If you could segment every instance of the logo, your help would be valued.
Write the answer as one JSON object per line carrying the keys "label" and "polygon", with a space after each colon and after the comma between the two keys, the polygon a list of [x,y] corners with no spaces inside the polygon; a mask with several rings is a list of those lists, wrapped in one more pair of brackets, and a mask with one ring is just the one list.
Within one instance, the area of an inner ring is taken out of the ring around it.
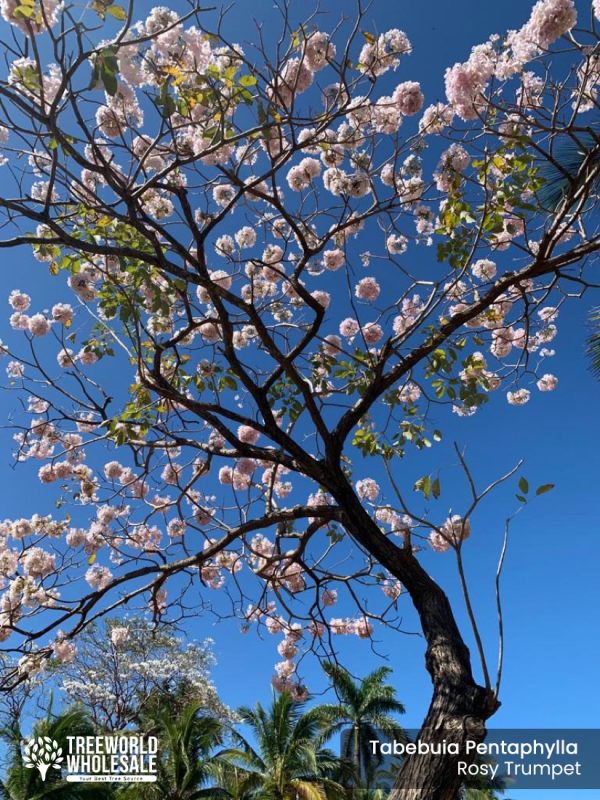
{"label": "logo", "polygon": [[23,762],[25,767],[31,769],[37,768],[43,781],[45,781],[48,771],[51,767],[58,770],[60,769],[63,761],[63,750],[56,741],[47,736],[38,736],[40,737],[30,739],[25,745]]}
{"label": "logo", "polygon": [[65,753],[57,741],[47,736],[34,737],[25,743],[23,754],[23,765],[31,770],[37,768],[44,782],[51,768],[64,771],[63,778],[68,782],[81,782],[140,783],[155,782],[157,778],[157,765],[158,739],[154,736],[131,734],[121,734],[97,736],[66,736]]}
{"label": "logo", "polygon": [[136,783],[157,782],[157,765],[158,739],[154,736],[131,734],[127,735],[122,734],[97,736],[67,736],[67,770],[66,781],[71,782],[109,782]]}

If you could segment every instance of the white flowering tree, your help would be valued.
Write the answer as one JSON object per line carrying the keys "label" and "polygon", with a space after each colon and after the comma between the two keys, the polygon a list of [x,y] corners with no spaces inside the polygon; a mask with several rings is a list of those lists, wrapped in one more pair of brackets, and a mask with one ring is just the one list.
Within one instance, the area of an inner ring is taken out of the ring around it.
{"label": "white flowering tree", "polygon": [[[274,684],[304,697],[297,659],[306,651],[331,654],[338,634],[370,640],[376,624],[396,625],[401,588],[420,616],[434,694],[423,728],[434,737],[482,738],[485,722],[498,707],[499,677],[493,675],[479,635],[462,557],[474,510],[487,494],[458,451],[472,497],[467,507],[442,515],[439,478],[429,474],[407,487],[399,464],[441,439],[444,412],[468,417],[484,405],[490,392],[502,392],[513,406],[529,402],[531,389],[554,390],[558,380],[547,368],[561,303],[590,287],[600,240],[594,215],[600,148],[593,120],[599,71],[597,33],[578,22],[573,0],[539,0],[521,29],[491,38],[446,72],[446,100],[426,107],[419,83],[409,78],[410,39],[398,29],[374,35],[364,14],[323,31],[319,15],[297,24],[286,6],[243,47],[228,39],[227,19],[194,6],[147,9],[94,0],[83,13],[53,0],[3,0],[5,68],[0,83],[3,248],[31,247],[40,269],[49,269],[64,293],[51,308],[17,288],[9,297],[12,313],[3,351],[9,390],[24,398],[18,414],[17,459],[56,489],[54,516],[48,515],[45,487],[37,514],[2,523],[0,637],[9,651],[22,654],[19,669],[3,676],[7,689],[54,658],[69,662],[85,626],[125,604],[147,606],[158,620],[178,620],[202,611],[241,616],[244,624],[281,636]],[[416,756],[404,764],[391,797],[454,798],[458,780],[451,756],[427,762]],[[478,680],[445,592],[430,575],[430,559],[455,557],[478,652]],[[565,146],[580,151],[576,169],[561,159]],[[355,609],[349,617],[331,615],[338,598]]]}
{"label": "white flowering tree", "polygon": [[215,664],[210,641],[198,642],[185,641],[165,626],[157,628],[143,618],[132,617],[125,619],[110,618],[103,623],[87,627],[78,638],[76,659],[57,665],[57,678],[68,699],[83,708],[99,730],[121,731],[128,725],[137,724],[156,707],[166,703],[171,710],[193,704],[224,720],[232,718],[232,713],[220,700],[210,676],[210,670]]}

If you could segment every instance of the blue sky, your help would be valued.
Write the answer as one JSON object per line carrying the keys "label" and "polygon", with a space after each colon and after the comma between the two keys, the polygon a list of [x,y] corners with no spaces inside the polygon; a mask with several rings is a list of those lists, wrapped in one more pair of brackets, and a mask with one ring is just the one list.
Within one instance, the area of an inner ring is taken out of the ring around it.
{"label": "blue sky", "polygon": [[[596,691],[600,650],[597,622],[600,596],[597,553],[600,528],[597,485],[600,472],[597,410],[600,398],[600,385],[587,371],[584,350],[586,312],[598,297],[570,302],[561,313],[553,370],[560,383],[556,393],[537,395],[523,408],[510,408],[500,396],[471,419],[445,418],[445,441],[457,440],[465,448],[472,468],[485,482],[511,467],[520,458],[526,458],[524,473],[533,485],[554,482],[557,489],[526,507],[514,522],[504,578],[506,653],[502,706],[491,723],[498,727],[593,727],[598,724],[600,705]],[[520,26],[528,15],[530,3],[514,0],[499,3],[479,0],[433,0],[420,4],[375,1],[368,15],[375,21],[370,30],[404,29],[413,43],[414,53],[399,67],[398,80],[420,80],[428,103],[442,97],[444,68],[466,58],[470,47],[493,33]],[[259,642],[253,632],[242,637],[237,623],[200,618],[188,626],[194,638],[214,637],[218,662],[214,677],[224,701],[232,705],[269,700],[276,639]],[[357,676],[368,672],[384,658],[394,671],[392,679],[407,710],[405,726],[418,727],[430,700],[430,686],[423,662],[424,645],[421,637],[382,630],[377,632],[376,653],[356,638],[340,642],[340,658]],[[496,622],[492,581],[505,518],[515,509],[514,482],[490,498],[474,522],[474,532],[464,552],[483,635],[493,664],[495,658]],[[34,513],[27,471],[13,471],[8,457],[10,432],[0,431],[4,456],[0,456],[0,484],[4,489],[0,517]],[[26,252],[3,252],[0,287],[54,291],[44,266],[36,265]],[[471,642],[452,558],[427,554],[426,565],[448,592],[466,638]],[[243,43],[250,35],[248,8],[257,20],[268,21],[274,12],[269,0],[240,1],[229,17],[229,35]],[[305,662],[304,675],[315,691],[325,686],[318,664]],[[322,0],[321,9],[334,10],[331,21],[344,9],[351,13],[355,4],[346,0]],[[417,631],[416,621],[405,597],[400,605],[407,630]],[[448,444],[436,452],[437,463],[449,465],[455,462]],[[548,796],[546,792],[510,793],[531,800]],[[15,401],[1,398],[2,418]],[[589,3],[578,1],[581,14],[588,14]],[[582,792],[581,797],[600,798],[600,792]],[[566,792],[554,792],[556,800],[573,796]],[[305,9],[305,4],[292,2],[292,11]]]}

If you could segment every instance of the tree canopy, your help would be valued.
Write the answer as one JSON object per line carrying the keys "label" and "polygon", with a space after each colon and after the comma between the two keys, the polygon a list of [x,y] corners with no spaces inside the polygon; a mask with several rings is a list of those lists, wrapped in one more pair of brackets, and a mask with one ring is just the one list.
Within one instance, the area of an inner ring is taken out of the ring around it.
{"label": "tree canopy", "polygon": [[[589,288],[600,242],[595,208],[600,147],[595,125],[598,43],[595,27],[582,24],[572,0],[538,0],[521,28],[475,45],[465,61],[446,70],[444,101],[428,105],[410,69],[411,38],[399,28],[376,34],[359,2],[355,18],[324,27],[316,12],[297,24],[288,5],[278,6],[268,32],[260,26],[248,44],[229,41],[226,13],[187,3],[184,11],[93,1],[81,11],[56,0],[9,0],[0,9],[10,29],[0,83],[0,140],[5,178],[0,199],[4,249],[27,246],[56,279],[58,298],[51,308],[18,287],[10,294],[10,340],[1,346],[10,390],[22,399],[16,418],[17,461],[35,463],[43,491],[31,516],[3,521],[1,569],[7,583],[0,601],[0,639],[21,654],[20,665],[2,678],[6,688],[41,670],[49,659],[71,660],[83,629],[124,604],[148,606],[156,619],[179,620],[211,610],[282,635],[273,684],[300,700],[308,695],[295,657],[309,650],[331,656],[339,634],[370,640],[377,623],[398,624],[398,600],[404,588],[420,617],[435,695],[424,727],[433,730],[457,717],[473,721],[465,735],[481,736],[485,720],[497,709],[502,665],[494,676],[478,630],[461,552],[472,531],[473,511],[512,470],[484,488],[456,447],[471,500],[457,510],[435,471],[405,486],[399,464],[441,441],[446,414],[473,415],[498,391],[515,407],[558,386],[549,368],[561,305]],[[424,562],[446,552],[455,557],[482,675],[480,686],[448,600]],[[445,799],[457,781],[439,773],[425,796]],[[330,614],[340,594],[354,607],[349,617]],[[422,766],[417,757],[402,768],[405,786]],[[580,154],[574,166],[562,154],[574,146]],[[520,503],[528,498],[529,483],[520,477]],[[49,486],[56,490],[53,513],[48,513]]]}

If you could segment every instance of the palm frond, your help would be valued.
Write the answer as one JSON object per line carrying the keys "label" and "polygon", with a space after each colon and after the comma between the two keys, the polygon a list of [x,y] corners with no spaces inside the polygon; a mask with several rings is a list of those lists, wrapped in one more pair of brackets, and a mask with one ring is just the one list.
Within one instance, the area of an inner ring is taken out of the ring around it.
{"label": "palm frond", "polygon": [[[600,161],[600,151],[597,135],[591,132],[578,134],[577,139],[568,137],[562,142],[555,144],[552,154],[552,160],[545,160],[539,169],[539,176],[545,181],[542,187],[538,192],[538,196],[543,206],[550,210],[556,210],[560,205],[564,197],[582,186],[591,173],[596,170]],[[591,126],[600,132],[600,127],[597,123]]]}
{"label": "palm frond", "polygon": [[589,320],[591,329],[587,340],[587,353],[590,363],[591,370],[596,376],[600,378],[600,307],[595,309],[590,313]]}

